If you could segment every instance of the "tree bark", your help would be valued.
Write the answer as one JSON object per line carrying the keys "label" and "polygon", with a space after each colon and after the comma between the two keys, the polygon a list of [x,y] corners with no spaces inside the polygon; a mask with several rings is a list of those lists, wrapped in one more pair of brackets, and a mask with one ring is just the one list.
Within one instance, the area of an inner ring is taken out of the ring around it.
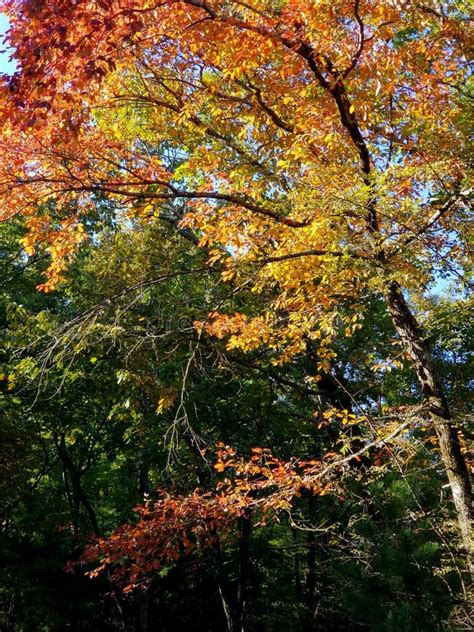
{"label": "tree bark", "polygon": [[[137,632],[149,632],[150,608],[150,603],[149,596],[147,591],[143,591],[138,600],[138,611]],[[138,484],[140,499],[141,501],[144,497],[144,496],[150,493],[149,468],[146,458],[143,459],[138,468]]]}
{"label": "tree bark", "polygon": [[246,625],[245,625],[247,597],[250,557],[250,546],[251,524],[249,515],[243,515],[239,520],[239,582],[237,596],[237,603],[235,629],[240,632],[244,632]]}
{"label": "tree bark", "polygon": [[75,496],[77,505],[82,504],[88,515],[94,534],[100,537],[101,533],[99,527],[95,511],[90,503],[83,490],[81,480],[82,474],[76,467],[70,455],[66,445],[65,434],[62,432],[58,448],[59,454],[64,466],[69,472],[74,495]]}
{"label": "tree bark", "polygon": [[385,298],[392,321],[403,342],[404,348],[410,357],[412,366],[417,376],[430,418],[433,424],[439,441],[441,457],[445,466],[452,493],[463,544],[466,551],[471,572],[474,570],[472,556],[472,489],[468,469],[461,448],[458,433],[453,424],[447,400],[435,371],[432,360],[423,332],[405,299],[398,283],[392,282],[389,286]]}
{"label": "tree bark", "polygon": [[148,595],[145,593],[139,597],[138,610],[137,632],[148,632],[149,628],[149,602]]}
{"label": "tree bark", "polygon": [[298,532],[293,526],[291,530],[292,534],[292,540],[294,548],[293,568],[294,578],[295,595],[298,602],[303,604],[303,592],[301,580],[300,561],[299,557],[298,542]]}
{"label": "tree bark", "polygon": [[[452,423],[448,403],[434,369],[429,351],[419,325],[404,298],[400,286],[395,282],[390,282],[385,297],[392,320],[410,357],[439,440],[441,454],[452,492],[460,528],[463,544],[466,549],[469,567],[473,572],[471,536],[472,502],[472,493],[467,466],[461,451],[458,434]],[[330,94],[338,109],[341,123],[346,129],[358,155],[363,182],[372,191],[367,204],[367,229],[370,236],[380,237],[380,229],[377,214],[377,198],[373,188],[371,155],[344,84],[344,78],[328,58],[323,66],[310,43],[301,40],[297,45],[289,40],[282,40],[285,45],[295,51],[304,59],[316,78],[320,86]],[[377,247],[377,258],[381,264],[386,263],[385,253]]]}
{"label": "tree bark", "polygon": [[226,584],[226,580],[222,556],[222,552],[219,539],[216,531],[214,534],[213,551],[215,560],[216,580],[219,595],[221,602],[226,623],[226,628],[227,632],[234,632],[234,622],[230,601],[227,595]]}
{"label": "tree bark", "polygon": [[[317,596],[316,591],[316,581],[317,577],[316,560],[316,536],[314,530],[309,530],[307,533],[307,563],[306,586],[305,594],[307,607],[310,614],[308,622],[308,629],[312,629],[315,623],[314,617],[316,609]],[[308,512],[310,517],[312,518],[315,512],[316,504],[316,500],[314,495],[310,494],[308,497]]]}

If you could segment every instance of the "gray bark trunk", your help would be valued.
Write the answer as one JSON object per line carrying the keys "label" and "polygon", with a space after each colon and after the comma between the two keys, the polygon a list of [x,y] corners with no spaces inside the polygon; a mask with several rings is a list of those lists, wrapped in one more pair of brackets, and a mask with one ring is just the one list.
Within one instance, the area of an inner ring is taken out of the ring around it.
{"label": "gray bark trunk", "polygon": [[385,297],[393,323],[402,340],[405,350],[411,359],[411,363],[419,381],[422,393],[427,405],[427,410],[439,440],[441,457],[445,466],[457,515],[463,544],[467,554],[469,568],[473,572],[472,549],[472,489],[468,469],[461,448],[458,433],[452,422],[449,406],[433,366],[432,360],[422,331],[403,295],[400,286],[395,282],[391,282]]}

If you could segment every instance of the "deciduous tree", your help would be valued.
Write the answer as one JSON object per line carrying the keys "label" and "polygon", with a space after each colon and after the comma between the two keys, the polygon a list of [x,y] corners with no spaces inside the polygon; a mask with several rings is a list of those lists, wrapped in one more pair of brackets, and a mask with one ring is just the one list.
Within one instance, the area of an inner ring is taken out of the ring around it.
{"label": "deciduous tree", "polygon": [[172,224],[207,251],[210,265],[220,265],[224,280],[241,280],[270,298],[259,316],[213,313],[206,331],[229,339],[228,347],[250,351],[264,344],[275,351],[274,363],[284,362],[300,353],[311,342],[317,347],[317,370],[327,371],[334,356],[333,341],[342,327],[349,337],[361,324],[364,296],[375,293],[383,298],[419,384],[424,413],[436,429],[465,548],[470,553],[472,497],[468,471],[446,398],[410,298],[427,287],[440,267],[461,275],[466,262],[467,190],[464,90],[469,77],[465,31],[467,17],[459,2],[354,0],[320,1],[218,0],[100,0],[96,2],[4,0],[0,5],[12,21],[8,37],[20,70],[3,81],[1,107],[5,122],[1,140],[0,189],[4,217],[23,212],[30,230],[23,243],[31,255],[38,241],[46,242],[52,260],[43,290],[51,290],[62,278],[68,262],[86,235],[81,226],[96,195],[105,195],[142,220],[160,219]]}

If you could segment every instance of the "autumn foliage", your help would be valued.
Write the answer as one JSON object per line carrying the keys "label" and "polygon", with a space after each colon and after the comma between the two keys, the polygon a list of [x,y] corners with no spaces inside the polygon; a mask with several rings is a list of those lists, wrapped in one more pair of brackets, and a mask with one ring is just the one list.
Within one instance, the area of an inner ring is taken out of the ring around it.
{"label": "autumn foliage", "polygon": [[[468,264],[469,191],[465,86],[469,79],[465,15],[455,2],[396,0],[247,0],[122,0],[72,1],[1,0],[0,7],[12,24],[7,37],[19,69],[1,82],[0,185],[1,213],[5,220],[21,215],[28,229],[21,242],[28,257],[43,248],[49,260],[40,289],[50,293],[67,281],[69,267],[87,238],[86,225],[99,201],[112,205],[117,220],[143,226],[162,221],[203,252],[208,267],[233,288],[247,287],[261,302],[250,313],[216,307],[203,319],[194,321],[194,335],[225,341],[226,352],[270,351],[267,369],[296,361],[310,349],[312,355],[305,385],[316,385],[334,370],[339,345],[361,330],[370,296],[383,300],[400,343],[395,367],[410,366],[419,383],[418,418],[433,424],[453,495],[465,550],[469,558],[471,507],[469,476],[457,429],[416,313],[416,302],[440,274],[459,274]],[[237,519],[251,512],[261,522],[288,509],[303,488],[322,495],[331,489],[321,473],[338,454],[304,462],[281,460],[259,447],[247,461],[222,446],[216,470],[225,477],[214,488],[173,495],[166,491],[138,508],[139,520],[88,548],[86,560],[101,560],[94,573],[114,565],[113,577],[129,590],[143,583],[151,572],[230,530]],[[363,451],[365,441],[355,439],[353,449]]]}
{"label": "autumn foliage", "polygon": [[[463,136],[456,130],[462,106],[453,99],[453,87],[466,79],[463,32],[455,17],[438,15],[412,2],[265,3],[214,2],[101,2],[89,4],[70,2],[4,2],[12,24],[9,39],[23,72],[5,81],[2,107],[4,160],[1,180],[8,204],[2,209],[5,217],[23,211],[29,218],[28,251],[33,251],[35,240],[48,240],[52,262],[45,290],[59,281],[67,260],[84,238],[80,225],[96,194],[106,194],[145,219],[160,215],[162,202],[168,203],[168,212],[198,232],[201,244],[210,250],[210,261],[224,260],[226,279],[250,262],[257,270],[253,281],[257,290],[276,282],[281,290],[267,317],[272,325],[274,309],[293,312],[285,332],[295,352],[305,335],[329,337],[341,298],[355,299],[368,283],[375,289],[379,278],[390,278],[390,269],[409,288],[425,280],[419,264],[440,250],[441,226],[462,227],[465,217],[459,207],[463,175]],[[182,148],[184,160],[176,167],[147,148],[152,141]],[[466,253],[447,244],[447,257],[462,260]],[[38,217],[38,202],[46,207]]]}
{"label": "autumn foliage", "polygon": [[233,449],[223,444],[219,446],[215,470],[226,475],[212,491],[195,490],[186,496],[171,494],[163,490],[158,490],[158,498],[137,507],[138,520],[135,524],[122,526],[108,538],[102,539],[87,548],[82,559],[83,564],[93,564],[95,569],[88,573],[93,577],[108,567],[112,570],[112,577],[126,593],[151,581],[155,573],[168,564],[194,552],[196,548],[211,547],[226,539],[234,529],[237,519],[243,517],[252,520],[256,526],[264,525],[267,519],[277,519],[282,511],[290,511],[295,497],[300,497],[304,488],[314,494],[323,495],[332,489],[330,483],[322,481],[322,474],[337,454],[328,454],[323,461],[299,462],[285,462],[273,456],[268,449],[254,448],[251,458],[247,460],[237,456]]}

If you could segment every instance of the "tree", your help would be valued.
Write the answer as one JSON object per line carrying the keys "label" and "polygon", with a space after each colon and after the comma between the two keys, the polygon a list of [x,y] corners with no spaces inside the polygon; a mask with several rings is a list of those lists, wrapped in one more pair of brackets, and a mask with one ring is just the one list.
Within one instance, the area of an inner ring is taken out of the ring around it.
{"label": "tree", "polygon": [[424,415],[435,425],[467,555],[471,548],[471,486],[457,430],[410,298],[430,285],[439,267],[461,274],[466,261],[465,236],[467,219],[466,152],[463,85],[469,80],[463,27],[467,15],[456,2],[334,2],[204,1],[123,2],[104,0],[92,6],[65,0],[46,4],[10,0],[2,4],[12,23],[8,38],[21,70],[3,85],[2,112],[7,121],[1,137],[4,150],[0,172],[5,218],[22,210],[30,232],[23,242],[31,254],[37,241],[47,241],[52,261],[43,289],[49,290],[61,279],[68,260],[85,237],[81,225],[95,195],[106,195],[145,221],[157,218],[172,224],[207,251],[210,264],[221,266],[224,280],[241,279],[270,298],[259,316],[213,314],[206,330],[219,336],[230,335],[228,347],[251,351],[263,343],[274,350],[276,364],[296,356],[312,341],[317,350],[319,371],[329,370],[336,333],[342,326],[349,336],[361,324],[363,297],[371,293],[382,296],[418,382]]}
{"label": "tree", "polygon": [[[406,408],[415,382],[407,368],[389,371],[394,331],[379,299],[366,302],[363,326],[351,339],[341,333],[334,345],[338,363],[314,385],[304,379],[315,372],[312,349],[282,366],[272,366],[273,351],[261,347],[249,353],[226,350],[224,342],[197,333],[192,325],[218,303],[222,310],[258,315],[265,297],[220,281],[219,273],[202,266],[205,255],[167,225],[110,222],[110,205],[97,201],[96,217],[88,217],[87,230],[91,237],[70,269],[67,283],[48,295],[34,291],[47,261],[41,244],[36,259],[27,259],[16,243],[24,233],[19,221],[0,225],[2,267],[0,313],[2,438],[5,456],[0,471],[2,506],[0,619],[7,629],[49,629],[73,625],[94,629],[137,629],[186,627],[221,630],[244,625],[244,629],[357,629],[358,623],[388,629],[439,629],[462,594],[456,565],[461,561],[449,544],[454,532],[440,470],[434,433]],[[430,334],[453,410],[463,419],[468,413],[472,386],[466,383],[470,329],[465,317],[468,301],[424,305],[430,314]],[[146,587],[120,596],[121,614],[105,593],[111,593],[106,572],[95,581],[64,571],[66,560],[75,559],[85,542],[97,532],[110,537],[88,550],[93,570],[96,556],[108,551],[120,554],[121,564],[106,565],[123,587]],[[314,495],[295,476],[322,462],[331,467],[325,478],[338,492]],[[239,457],[228,451],[213,469],[213,447],[219,439],[233,446]],[[342,413],[354,401],[370,413],[365,421]],[[215,534],[206,539],[206,517],[214,520]],[[167,506],[174,530],[158,516]],[[165,541],[180,557],[166,561]],[[137,520],[131,510],[149,494]],[[360,446],[366,448],[359,463],[351,455]],[[274,457],[266,450],[250,450],[254,445],[271,446]],[[202,525],[199,548],[192,529]],[[367,448],[378,437],[385,449]],[[265,512],[271,519],[259,525]]]}

